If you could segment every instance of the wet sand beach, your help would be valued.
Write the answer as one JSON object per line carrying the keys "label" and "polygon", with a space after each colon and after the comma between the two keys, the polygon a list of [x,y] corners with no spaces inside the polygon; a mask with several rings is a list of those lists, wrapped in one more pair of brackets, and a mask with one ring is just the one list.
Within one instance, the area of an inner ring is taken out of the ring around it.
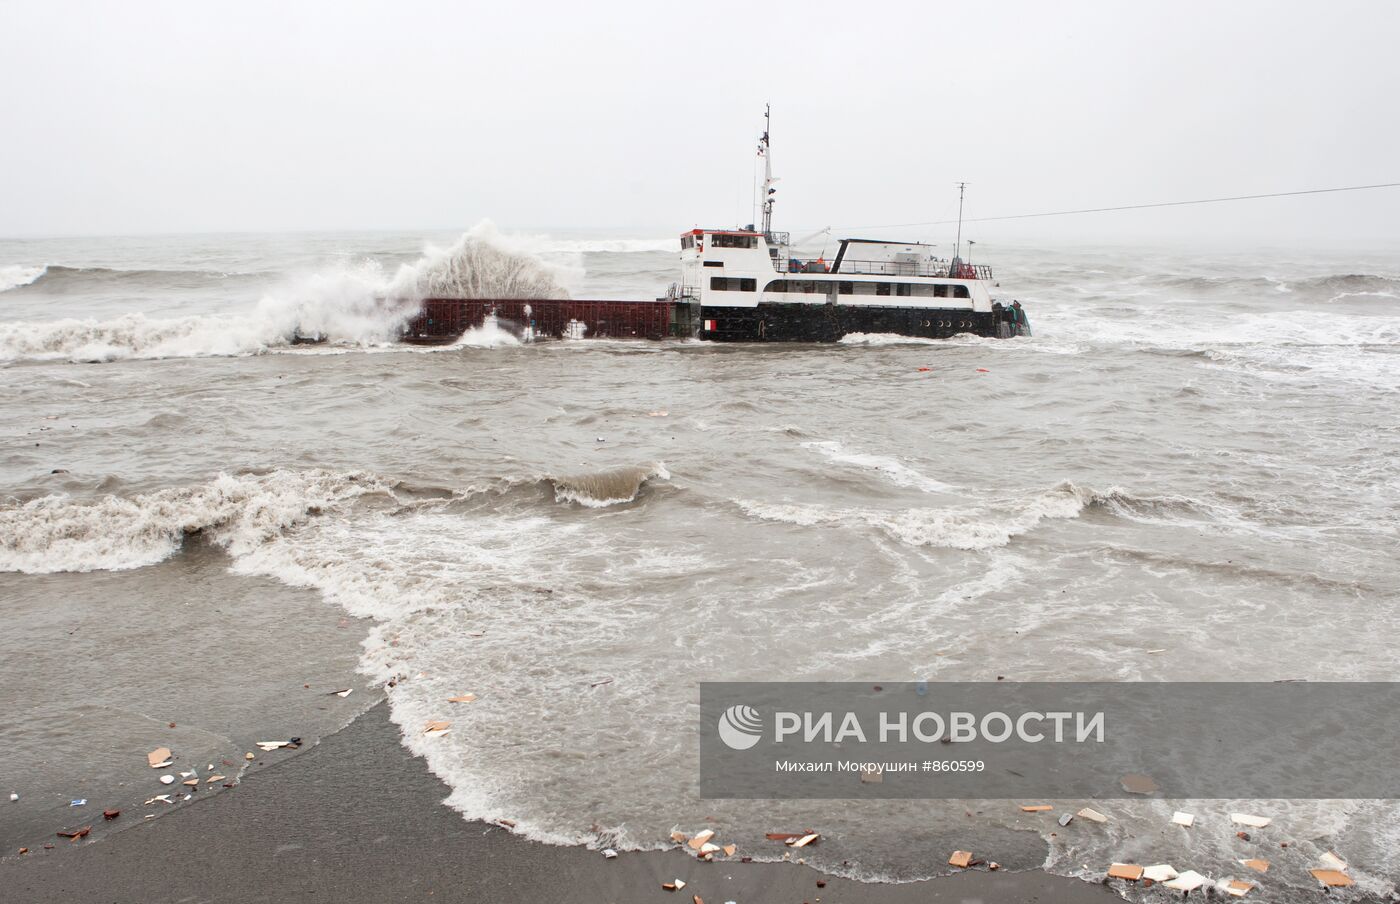
{"label": "wet sand beach", "polygon": [[[875,885],[836,878],[793,863],[702,862],[682,852],[625,852],[610,860],[593,850],[545,845],[521,838],[500,827],[465,820],[440,803],[451,791],[401,746],[383,702],[317,746],[253,772],[238,786],[143,824],[140,811],[124,812],[113,827],[125,827],[95,841],[71,842],[51,836],[36,838],[32,853],[20,857],[10,850],[0,862],[0,884],[7,902],[31,904],[84,901],[135,902],[298,900],[356,902],[418,900],[533,904],[547,899],[586,902],[691,902],[693,894],[706,902],[823,902],[1044,902],[1048,904],[1102,904],[1120,899],[1104,886],[1036,871],[973,871],[914,883]],[[684,879],[685,889],[667,893],[660,883]],[[774,844],[757,838],[741,847]]]}

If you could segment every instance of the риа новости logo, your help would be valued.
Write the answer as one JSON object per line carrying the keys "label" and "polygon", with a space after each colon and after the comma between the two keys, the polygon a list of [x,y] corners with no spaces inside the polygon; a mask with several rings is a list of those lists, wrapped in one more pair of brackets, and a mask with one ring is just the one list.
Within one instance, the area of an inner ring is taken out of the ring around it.
{"label": "\u0440\u0438\u0430 \u043d\u043e\u0432\u043e\u0441\u0442\u0438 logo", "polygon": [[718,732],[721,739],[729,748],[736,750],[747,750],[759,742],[762,734],[761,719],[758,712],[752,707],[740,704],[729,707],[723,712],[718,721]]}

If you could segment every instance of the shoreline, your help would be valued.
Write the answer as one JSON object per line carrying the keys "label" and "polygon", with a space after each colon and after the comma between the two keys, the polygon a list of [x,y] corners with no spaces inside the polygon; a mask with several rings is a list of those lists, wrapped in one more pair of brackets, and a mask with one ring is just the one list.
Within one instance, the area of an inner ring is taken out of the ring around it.
{"label": "shoreline", "polygon": [[[706,863],[678,850],[621,853],[613,860],[587,848],[552,846],[517,836],[502,827],[466,820],[443,804],[450,790],[402,746],[382,700],[344,728],[310,748],[247,774],[238,785],[147,821],[136,811],[126,812],[101,837],[74,843],[49,835],[22,856],[9,849],[0,860],[0,884],[10,900],[39,903],[97,899],[122,902],[270,900],[301,892],[348,904],[414,899],[532,904],[547,897],[607,902],[690,901],[694,895],[711,904],[766,902],[842,902],[1035,901],[1051,904],[1109,904],[1123,899],[1106,886],[1039,871],[970,871],[911,883],[871,884],[830,876],[796,863],[721,861]],[[679,878],[687,882],[683,892],[666,892],[660,884]]]}

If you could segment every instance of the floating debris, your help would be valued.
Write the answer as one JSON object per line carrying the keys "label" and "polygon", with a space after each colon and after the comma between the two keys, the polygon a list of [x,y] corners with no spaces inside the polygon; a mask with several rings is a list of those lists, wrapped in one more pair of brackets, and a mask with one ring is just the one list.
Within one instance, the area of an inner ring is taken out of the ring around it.
{"label": "floating debris", "polygon": [[160,747],[148,753],[148,764],[153,768],[163,768],[171,764],[172,751],[166,747]]}
{"label": "floating debris", "polygon": [[1143,878],[1156,882],[1165,882],[1177,878],[1179,874],[1170,864],[1158,864],[1143,868],[1142,873]]}
{"label": "floating debris", "polygon": [[1348,864],[1333,852],[1329,851],[1321,855],[1319,859],[1326,867],[1342,871],[1348,871]]}
{"label": "floating debris", "polygon": [[224,780],[226,776],[220,775],[214,775],[205,780],[207,784],[212,784]]}
{"label": "floating debris", "polygon": [[665,890],[672,891],[683,889],[687,883],[683,880],[678,878],[669,883],[662,883],[661,887]]}
{"label": "floating debris", "polygon": [[431,735],[438,735],[447,732],[450,728],[452,722],[443,720],[429,720],[425,725],[424,730],[424,734]]}
{"label": "floating debris", "polygon": [[1239,860],[1238,862],[1242,865],[1255,871],[1261,873],[1267,872],[1271,863],[1267,860],[1256,858]]}
{"label": "floating debris", "polygon": [[199,783],[198,778],[194,778],[183,781],[181,784],[192,787],[197,787]]}
{"label": "floating debris", "polygon": [[677,843],[684,843],[688,841],[688,836],[678,831],[673,831],[670,835],[671,840]]}
{"label": "floating debris", "polygon": [[10,802],[15,802],[19,801],[20,797],[18,793],[12,792],[9,796]]}
{"label": "floating debris", "polygon": [[117,819],[120,815],[120,809],[107,809],[103,811],[103,818],[108,821]]}
{"label": "floating debris", "polygon": [[1136,864],[1112,863],[1107,874],[1109,878],[1118,878],[1133,881],[1139,880],[1143,875],[1144,870],[1142,866]]}
{"label": "floating debris", "polygon": [[1081,818],[1100,824],[1108,822],[1110,818],[1096,810],[1087,807],[1080,810],[1076,815]]}
{"label": "floating debris", "polygon": [[794,840],[790,840],[786,843],[792,847],[799,848],[804,847],[818,840],[820,836],[819,833],[810,833]]}
{"label": "floating debris", "polygon": [[65,837],[75,841],[87,836],[91,830],[91,825],[77,829],[66,831],[60,831],[56,833],[59,837]]}
{"label": "floating debris", "polygon": [[1021,805],[1020,807],[1021,811],[1029,813],[1044,812],[1054,810],[1052,805],[1035,804],[1037,805]]}
{"label": "floating debris", "polygon": [[1311,869],[1310,874],[1326,887],[1347,887],[1354,884],[1354,880],[1343,872],[1330,869]]}
{"label": "floating debris", "polygon": [[737,846],[734,844],[727,844],[722,849],[726,856],[733,856],[737,849]]}
{"label": "floating debris", "polygon": [[255,755],[251,752],[246,752],[244,756],[244,760],[251,761],[255,759]]}
{"label": "floating debris", "polygon": [[972,852],[958,850],[953,852],[948,861],[949,864],[958,868],[966,868],[970,866],[973,860],[973,856]]}
{"label": "floating debris", "polygon": [[475,694],[467,693],[448,698],[447,702],[454,703],[467,703],[474,702],[477,698]]}
{"label": "floating debris", "polygon": [[87,804],[87,799],[74,799],[70,801],[69,807],[76,807],[83,806]]}
{"label": "floating debris", "polygon": [[1180,811],[1176,811],[1173,815],[1171,822],[1184,827],[1191,827],[1194,823],[1195,815]]}
{"label": "floating debris", "polygon": [[1209,882],[1208,878],[1192,870],[1188,870],[1177,877],[1164,883],[1166,887],[1187,892],[1197,889]]}
{"label": "floating debris", "polygon": [[1240,813],[1231,813],[1231,820],[1236,824],[1243,825],[1255,828],[1263,828],[1268,826],[1272,822],[1271,818],[1263,817]]}
{"label": "floating debris", "polygon": [[1242,897],[1255,887],[1254,883],[1230,879],[1223,879],[1218,882],[1216,887],[1233,896]]}
{"label": "floating debris", "polygon": [[168,794],[161,794],[146,800],[143,804],[148,806],[158,801],[168,804],[171,802]]}
{"label": "floating debris", "polygon": [[353,692],[353,688],[348,688],[332,692],[326,695],[334,695],[343,698],[348,697]]}
{"label": "floating debris", "polygon": [[692,849],[699,850],[714,836],[715,831],[707,829],[698,833],[689,840],[688,844]]}
{"label": "floating debris", "polygon": [[613,859],[618,856],[618,852],[611,848],[605,848],[602,852],[603,857],[606,859]]}
{"label": "floating debris", "polygon": [[175,780],[175,776],[171,774],[168,774],[160,776],[159,781],[163,784],[168,785],[172,784]]}
{"label": "floating debris", "polygon": [[1057,821],[1059,826],[1063,827],[1068,826],[1074,818],[1074,814],[1066,813],[1061,815]]}

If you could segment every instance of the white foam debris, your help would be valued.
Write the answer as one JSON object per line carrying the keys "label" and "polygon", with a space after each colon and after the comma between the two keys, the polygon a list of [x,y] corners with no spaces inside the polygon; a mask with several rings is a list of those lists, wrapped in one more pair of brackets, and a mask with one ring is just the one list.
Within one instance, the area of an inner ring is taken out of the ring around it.
{"label": "white foam debris", "polygon": [[1165,882],[1177,878],[1179,874],[1170,864],[1160,864],[1144,867],[1142,876],[1155,882]]}
{"label": "white foam debris", "polygon": [[1256,828],[1262,828],[1268,826],[1272,822],[1271,818],[1239,813],[1231,813],[1231,821],[1236,824]]}
{"label": "white foam debris", "polygon": [[1077,812],[1078,817],[1100,824],[1108,822],[1109,818],[1104,814],[1091,808],[1086,807]]}
{"label": "white foam debris", "polygon": [[1327,851],[1318,858],[1320,862],[1329,867],[1341,871],[1348,871],[1348,864],[1332,851]]}
{"label": "white foam debris", "polygon": [[1193,870],[1189,870],[1174,878],[1163,883],[1166,887],[1189,892],[1206,884],[1211,881],[1205,876]]}
{"label": "white foam debris", "polygon": [[1173,815],[1171,820],[1174,824],[1186,827],[1191,827],[1194,823],[1195,815],[1180,811],[1176,811]]}

